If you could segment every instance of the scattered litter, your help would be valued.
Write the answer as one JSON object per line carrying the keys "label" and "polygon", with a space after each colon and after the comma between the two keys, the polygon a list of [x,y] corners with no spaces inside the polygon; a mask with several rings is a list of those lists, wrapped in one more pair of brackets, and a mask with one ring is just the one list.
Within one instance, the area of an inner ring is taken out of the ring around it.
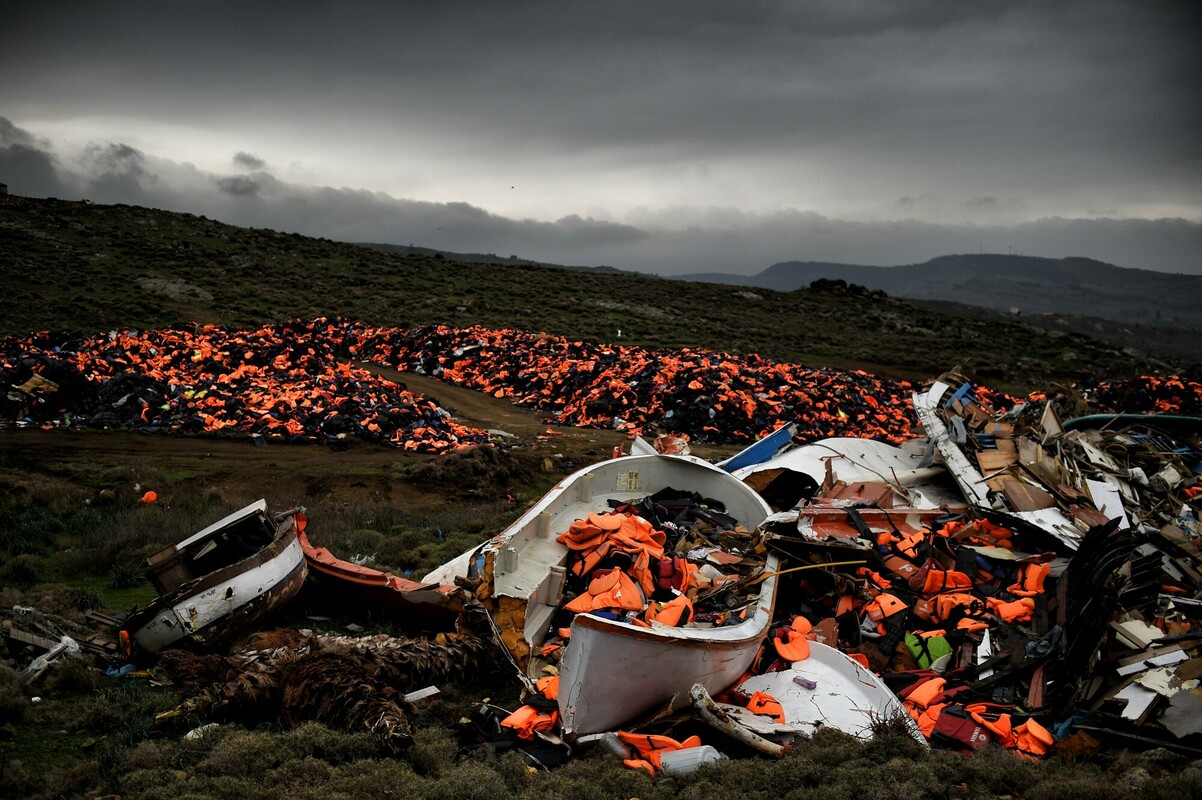
{"label": "scattered litter", "polygon": [[203,738],[213,732],[220,729],[219,723],[209,723],[193,729],[184,734],[184,739],[190,741],[195,741]]}

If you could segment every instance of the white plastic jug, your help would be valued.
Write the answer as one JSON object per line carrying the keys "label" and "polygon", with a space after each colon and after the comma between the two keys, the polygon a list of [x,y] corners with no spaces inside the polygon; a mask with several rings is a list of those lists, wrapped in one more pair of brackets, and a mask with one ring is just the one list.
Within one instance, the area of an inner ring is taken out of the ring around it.
{"label": "white plastic jug", "polygon": [[684,775],[694,771],[704,764],[709,763],[725,758],[717,749],[709,745],[703,745],[696,747],[679,750],[664,751],[660,756],[660,766],[667,775]]}

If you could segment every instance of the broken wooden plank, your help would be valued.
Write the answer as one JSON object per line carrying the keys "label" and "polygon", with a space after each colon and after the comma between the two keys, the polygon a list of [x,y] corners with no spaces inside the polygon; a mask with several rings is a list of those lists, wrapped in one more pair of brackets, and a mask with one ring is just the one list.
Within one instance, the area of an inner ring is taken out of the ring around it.
{"label": "broken wooden plank", "polygon": [[59,645],[60,640],[48,638],[27,632],[14,627],[6,627],[6,635],[13,640],[38,647],[45,650],[50,650]]}
{"label": "broken wooden plank", "polygon": [[1049,492],[1022,482],[1016,479],[1010,478],[1005,481],[1003,492],[1014,511],[1034,511],[1056,507],[1056,501]]}
{"label": "broken wooden plank", "polygon": [[1122,676],[1132,675],[1154,667],[1163,666],[1188,660],[1189,655],[1177,644],[1149,651],[1120,660],[1117,673]]}

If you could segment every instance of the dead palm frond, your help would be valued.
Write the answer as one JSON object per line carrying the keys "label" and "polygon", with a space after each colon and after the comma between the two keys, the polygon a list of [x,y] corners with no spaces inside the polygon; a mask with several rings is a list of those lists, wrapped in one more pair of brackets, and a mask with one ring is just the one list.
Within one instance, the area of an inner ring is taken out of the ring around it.
{"label": "dead palm frond", "polygon": [[178,708],[160,717],[183,715],[222,719],[278,717],[291,726],[314,720],[341,729],[372,731],[394,752],[410,743],[413,734],[403,695],[420,687],[479,674],[498,655],[492,641],[466,634],[440,634],[435,640],[401,638],[382,635],[359,637],[337,636],[301,631],[258,634],[217,664],[205,657],[165,654],[159,669],[179,684],[189,696]]}

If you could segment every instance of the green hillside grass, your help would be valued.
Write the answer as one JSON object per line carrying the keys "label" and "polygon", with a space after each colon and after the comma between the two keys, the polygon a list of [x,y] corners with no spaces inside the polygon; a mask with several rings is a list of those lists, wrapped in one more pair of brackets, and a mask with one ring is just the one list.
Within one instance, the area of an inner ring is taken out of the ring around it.
{"label": "green hillside grass", "polygon": [[951,316],[878,294],[845,289],[778,291],[705,283],[689,283],[632,273],[559,268],[522,263],[473,263],[432,255],[390,253],[367,247],[264,230],[240,228],[197,216],[136,207],[8,197],[0,209],[0,262],[4,290],[0,295],[0,332],[10,334],[59,329],[90,332],[121,327],[148,328],[184,322],[214,323],[241,327],[296,318],[341,316],[379,325],[413,326],[431,324],[530,329],[601,342],[617,341],[654,348],[698,347],[819,366],[863,368],[893,377],[925,379],[957,365],[1000,388],[1026,389],[1093,376],[1119,377],[1176,367],[1175,363],[1120,349],[1074,333],[1039,329],[1018,321]]}

